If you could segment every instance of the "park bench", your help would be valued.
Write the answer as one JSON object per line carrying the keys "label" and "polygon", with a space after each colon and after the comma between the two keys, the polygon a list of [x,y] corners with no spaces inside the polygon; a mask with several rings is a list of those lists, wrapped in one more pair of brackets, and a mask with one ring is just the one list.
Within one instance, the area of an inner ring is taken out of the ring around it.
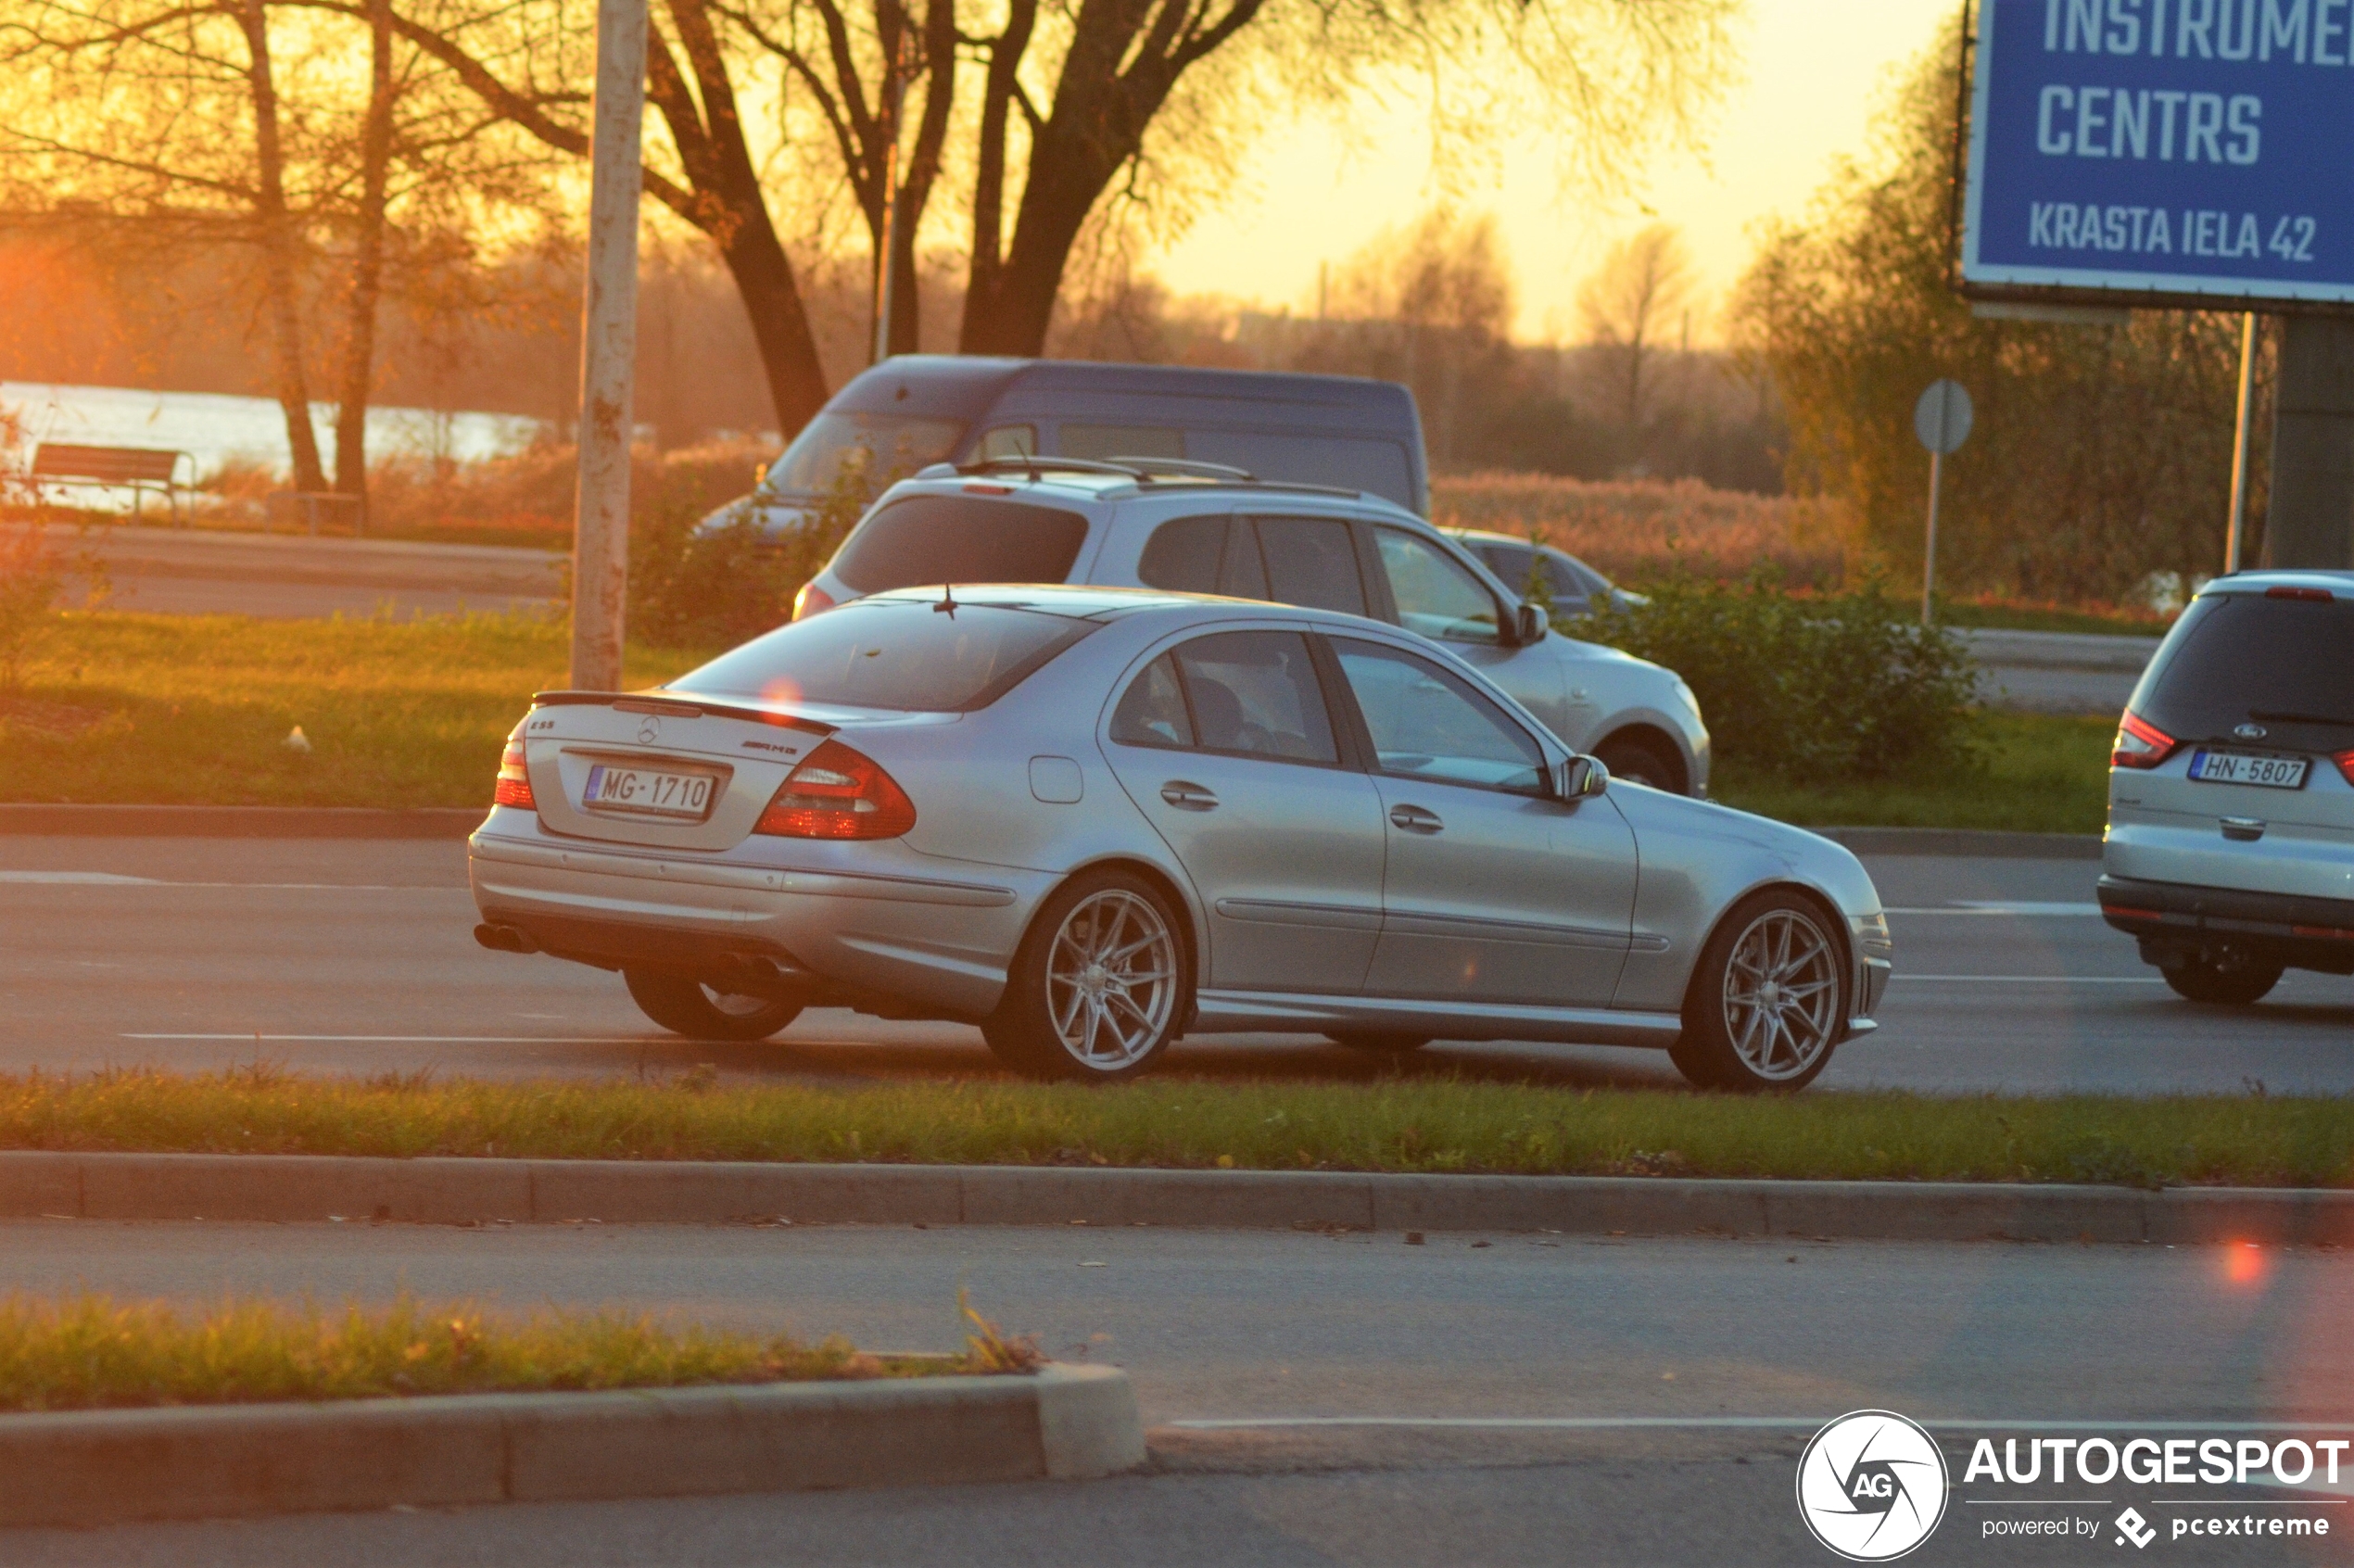
{"label": "park bench", "polygon": [[186,488],[175,479],[180,462],[187,462],[192,480],[196,462],[188,453],[173,450],[43,442],[36,448],[31,477],[37,487],[47,485],[130,488],[133,494],[133,517],[140,516],[145,493],[151,487],[159,489],[168,500],[174,522],[182,520],[181,498]]}

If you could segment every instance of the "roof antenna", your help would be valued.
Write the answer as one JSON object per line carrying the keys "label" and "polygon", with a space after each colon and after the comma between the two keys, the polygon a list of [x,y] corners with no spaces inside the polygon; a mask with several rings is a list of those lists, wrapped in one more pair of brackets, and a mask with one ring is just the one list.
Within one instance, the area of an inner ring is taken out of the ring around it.
{"label": "roof antenna", "polygon": [[952,619],[959,607],[953,598],[953,584],[943,584],[943,599],[932,606],[933,613],[943,613],[949,614]]}

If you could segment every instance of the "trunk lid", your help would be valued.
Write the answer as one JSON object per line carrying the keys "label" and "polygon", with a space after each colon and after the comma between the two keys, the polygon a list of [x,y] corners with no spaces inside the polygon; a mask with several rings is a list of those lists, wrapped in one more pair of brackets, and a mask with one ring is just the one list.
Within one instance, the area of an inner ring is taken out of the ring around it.
{"label": "trunk lid", "polygon": [[839,726],[798,714],[694,699],[567,691],[540,693],[523,728],[525,757],[538,815],[551,830],[586,839],[689,851],[726,851],[746,839],[789,774]]}

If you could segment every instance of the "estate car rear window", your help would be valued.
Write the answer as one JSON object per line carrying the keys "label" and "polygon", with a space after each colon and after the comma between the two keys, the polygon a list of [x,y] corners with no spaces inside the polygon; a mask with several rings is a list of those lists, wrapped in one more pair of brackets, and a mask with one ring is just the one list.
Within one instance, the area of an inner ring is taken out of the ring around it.
{"label": "estate car rear window", "polygon": [[948,614],[936,601],[867,600],[780,627],[676,679],[669,689],[689,693],[924,712],[965,711],[985,706],[1095,626],[1095,623],[1007,606],[966,603]]}
{"label": "estate car rear window", "polygon": [[1087,534],[1087,521],[1078,513],[1023,503],[959,495],[905,496],[869,516],[855,529],[832,564],[833,574],[855,593],[869,594],[935,583],[1060,583],[1066,581]]}
{"label": "estate car rear window", "polygon": [[2223,739],[2243,723],[2263,724],[2275,739],[2335,751],[2354,735],[2354,601],[2212,593],[2194,602],[2162,660],[2145,678],[2133,702],[2133,712],[2178,740]]}

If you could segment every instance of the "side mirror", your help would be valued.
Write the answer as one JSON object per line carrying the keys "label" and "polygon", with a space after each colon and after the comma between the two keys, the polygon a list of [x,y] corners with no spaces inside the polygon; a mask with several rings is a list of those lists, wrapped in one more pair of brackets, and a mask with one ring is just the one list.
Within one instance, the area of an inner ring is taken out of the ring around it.
{"label": "side mirror", "polygon": [[755,463],[752,487],[752,494],[756,497],[766,494],[768,489],[768,469],[766,465]]}
{"label": "side mirror", "polygon": [[1578,755],[1558,765],[1555,771],[1555,792],[1558,798],[1571,802],[1601,795],[1606,790],[1610,776],[1607,767],[1595,757]]}
{"label": "side mirror", "polygon": [[1550,628],[1548,620],[1542,609],[1533,603],[1522,602],[1515,606],[1512,619],[1515,645],[1525,646],[1538,642],[1546,636]]}

